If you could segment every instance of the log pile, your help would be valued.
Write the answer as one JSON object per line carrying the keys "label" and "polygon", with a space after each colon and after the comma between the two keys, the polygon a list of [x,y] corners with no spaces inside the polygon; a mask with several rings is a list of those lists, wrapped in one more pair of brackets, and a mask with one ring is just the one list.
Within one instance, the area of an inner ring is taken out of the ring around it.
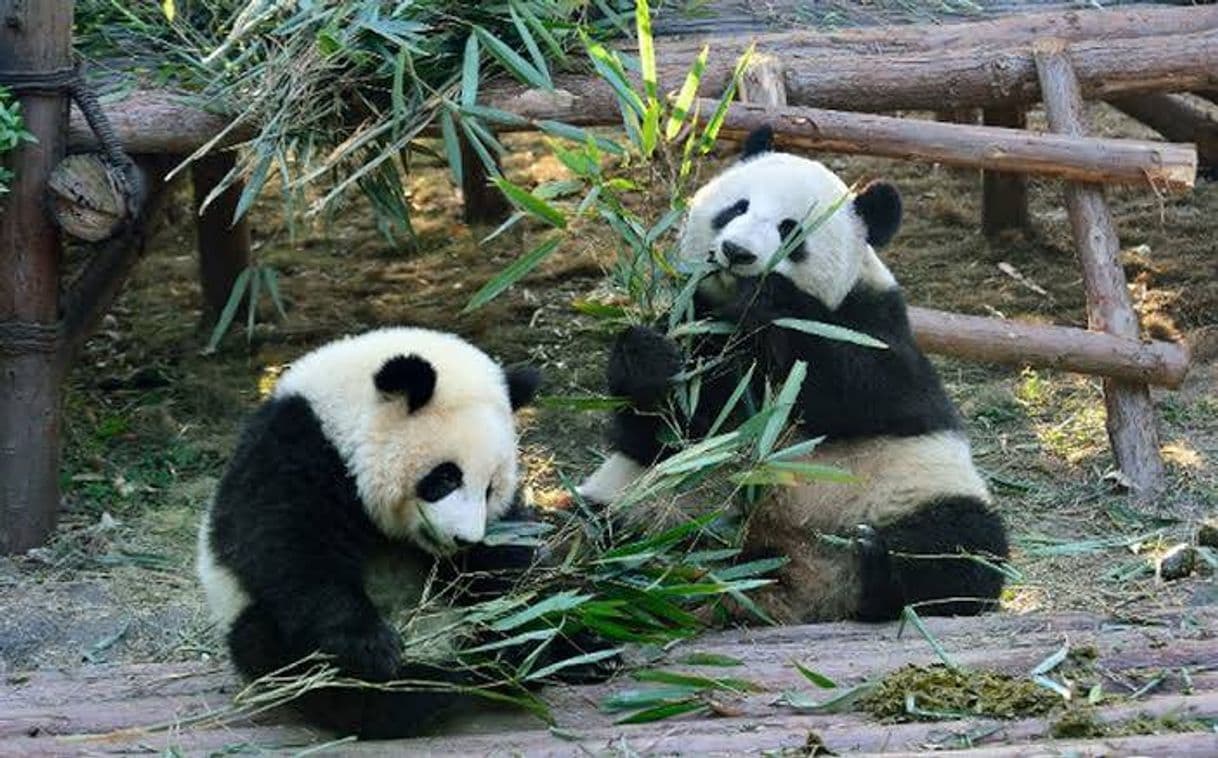
{"label": "log pile", "polygon": [[[445,726],[446,736],[382,743],[342,744],[342,753],[461,755],[583,755],[636,751],[648,754],[757,754],[805,748],[814,734],[828,754],[924,754],[923,750],[970,747],[950,755],[1142,754],[1212,755],[1218,752],[1218,736],[1202,720],[1218,718],[1218,676],[1211,669],[1218,656],[1218,610],[1196,609],[1130,622],[1077,613],[987,616],[969,619],[925,619],[926,626],[953,664],[972,672],[995,671],[1022,678],[1063,647],[1095,654],[1087,667],[1107,696],[1096,709],[1076,705],[1092,735],[1053,740],[1065,710],[1005,720],[982,717],[950,717],[907,723],[886,723],[858,710],[823,714],[805,713],[781,703],[783,693],[797,692],[824,701],[836,693],[812,687],[793,665],[793,660],[845,687],[876,680],[909,664],[928,666],[940,661],[925,639],[910,631],[900,637],[896,624],[839,623],[712,633],[675,647],[651,667],[703,676],[744,678],[761,689],[747,696],[720,691],[710,712],[631,726],[613,723],[620,715],[600,708],[605,696],[649,686],[629,679],[596,686],[548,688],[543,694],[557,723],[551,728],[528,714],[501,710],[465,715]],[[90,667],[75,672],[41,671],[11,675],[0,695],[0,754],[49,756],[175,749],[186,754],[203,754],[237,745],[300,750],[335,739],[298,724],[290,713],[273,711],[257,718],[217,722],[239,686],[222,663]],[[696,666],[677,663],[694,652],[735,658],[739,666]]]}

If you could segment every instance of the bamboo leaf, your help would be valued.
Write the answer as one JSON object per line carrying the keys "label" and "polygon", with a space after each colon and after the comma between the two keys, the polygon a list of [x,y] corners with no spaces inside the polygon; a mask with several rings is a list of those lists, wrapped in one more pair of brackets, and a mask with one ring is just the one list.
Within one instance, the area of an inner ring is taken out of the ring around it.
{"label": "bamboo leaf", "polygon": [[579,594],[569,590],[555,594],[536,604],[505,618],[492,623],[489,627],[494,631],[504,631],[519,627],[548,614],[568,611],[578,607],[595,596],[590,594]]}
{"label": "bamboo leaf", "polygon": [[252,274],[253,268],[248,266],[238,276],[234,283],[229,296],[213,330],[204,352],[209,354],[215,351],[220,341],[231,325],[248,286],[248,282]]}
{"label": "bamboo leaf", "polygon": [[691,697],[691,699],[663,705],[638,712],[617,720],[614,724],[633,724],[653,722],[696,711],[709,710],[708,706],[699,699]]}
{"label": "bamboo leaf", "polygon": [[632,673],[633,678],[639,681],[650,682],[691,687],[703,690],[722,690],[740,693],[764,691],[765,688],[751,681],[737,678],[722,678],[708,677],[678,672],[674,672],[657,669],[646,669]]}
{"label": "bamboo leaf", "polygon": [[871,692],[877,685],[873,682],[866,682],[844,690],[828,700],[820,702],[814,701],[802,693],[785,693],[780,702],[801,712],[818,713],[837,713],[849,710],[863,697]]}
{"label": "bamboo leaf", "polygon": [[636,30],[638,39],[639,59],[644,88],[649,107],[653,104],[658,105],[657,71],[654,40],[651,23],[649,3],[645,0],[638,0],[635,5]]}
{"label": "bamboo leaf", "polygon": [[1040,662],[1031,672],[1032,676],[1047,674],[1066,660],[1069,652],[1069,645],[1067,641],[1056,651]]}
{"label": "bamboo leaf", "polygon": [[467,107],[475,104],[478,88],[480,64],[478,38],[477,34],[470,34],[466,40],[463,57],[460,100],[463,107]]}
{"label": "bamboo leaf", "polygon": [[716,108],[703,131],[699,144],[700,153],[706,154],[713,147],[726,116],[731,103],[734,99],[744,72],[754,53],[754,43],[750,45],[738,60],[734,69],[733,75],[718,102]]}
{"label": "bamboo leaf", "polygon": [[815,685],[823,689],[834,689],[838,686],[833,680],[817,672],[807,668],[797,661],[793,661],[794,665],[803,676]]}
{"label": "bamboo leaf", "polygon": [[803,361],[797,361],[792,367],[774,403],[775,412],[767,422],[758,440],[757,450],[759,459],[764,460],[770,453],[779,436],[784,429],[795,401],[800,391],[807,372],[807,363]]}
{"label": "bamboo leaf", "polygon": [[732,667],[745,665],[742,660],[734,657],[719,654],[699,652],[695,652],[687,655],[676,662],[694,666],[709,666]]}
{"label": "bamboo leaf", "polygon": [[260,267],[255,267],[253,273],[249,279],[249,294],[247,308],[247,341],[252,339],[255,323],[257,307],[262,279]]}
{"label": "bamboo leaf", "polygon": [[535,67],[544,78],[551,88],[553,87],[552,78],[545,59],[530,30],[517,10],[517,4],[513,2],[509,6],[509,13],[515,28],[526,48]]}
{"label": "bamboo leaf", "polygon": [[529,252],[522,256],[485,284],[471,299],[462,312],[467,313],[485,305],[526,275],[557,249],[562,239],[555,236],[548,239]]}
{"label": "bamboo leaf", "polygon": [[771,454],[766,460],[770,462],[800,458],[809,455],[824,441],[825,437],[821,436],[793,444]]}
{"label": "bamboo leaf", "polygon": [[868,335],[860,332],[833,324],[817,321],[793,318],[781,318],[773,321],[774,325],[784,328],[791,329],[837,341],[847,342],[871,348],[882,349],[889,349],[887,344]]}
{"label": "bamboo leaf", "polygon": [[920,616],[913,607],[906,605],[902,611],[901,622],[898,628],[898,639],[906,621],[910,623],[928,643],[934,652],[947,667],[954,671],[961,671],[960,667],[925,626]]}
{"label": "bamboo leaf", "polygon": [[456,128],[452,114],[447,110],[440,112],[440,122],[442,138],[449,166],[455,185],[460,188],[463,184],[463,160]]}
{"label": "bamboo leaf", "polygon": [[493,177],[494,182],[513,204],[525,211],[553,226],[561,229],[566,227],[567,219],[563,213],[532,193],[528,192],[502,177]]}
{"label": "bamboo leaf", "polygon": [[609,711],[617,711],[653,707],[659,704],[686,700],[698,694],[699,689],[695,687],[683,686],[673,686],[625,690],[611,694],[601,701],[601,709]]}
{"label": "bamboo leaf", "polygon": [[260,268],[265,278],[265,282],[275,308],[281,318],[286,320],[287,316],[279,287],[278,278],[278,273],[275,269],[264,266]]}
{"label": "bamboo leaf", "polygon": [[566,668],[593,663],[619,655],[621,651],[620,647],[619,648],[604,649],[559,661],[542,668],[525,677],[525,681],[536,681]]}
{"label": "bamboo leaf", "polygon": [[683,85],[671,107],[671,112],[665,130],[665,138],[669,141],[673,140],[678,134],[683,126],[689,121],[692,115],[691,109],[707,64],[709,52],[709,46],[704,44],[686,76]]}
{"label": "bamboo leaf", "polygon": [[490,54],[494,57],[517,79],[539,89],[552,90],[553,85],[547,72],[543,73],[527,61],[511,48],[484,28],[475,26],[474,30],[479,40],[487,49]]}
{"label": "bamboo leaf", "polygon": [[754,362],[740,380],[713,423],[708,432],[708,436],[713,436],[723,425],[751,385],[752,377],[756,365]]}

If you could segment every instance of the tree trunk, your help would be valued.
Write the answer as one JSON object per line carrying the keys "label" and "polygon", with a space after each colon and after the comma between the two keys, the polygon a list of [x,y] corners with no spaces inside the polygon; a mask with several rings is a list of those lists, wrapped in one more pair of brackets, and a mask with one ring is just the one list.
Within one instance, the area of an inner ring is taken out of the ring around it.
{"label": "tree trunk", "polygon": [[1199,168],[1211,178],[1218,169],[1218,121],[1177,95],[1161,93],[1147,93],[1140,95],[1108,100],[1110,105],[1153,129],[1169,141],[1194,143],[1198,152]]}
{"label": "tree trunk", "polygon": [[[9,196],[0,199],[0,329],[0,553],[18,553],[42,543],[54,527],[59,507],[58,471],[60,447],[61,374],[57,367],[57,339],[60,236],[44,207],[46,181],[64,153],[68,111],[64,92],[24,92],[19,94],[25,126],[39,142],[22,146],[5,158],[15,175]],[[43,72],[71,66],[73,3],[0,0],[0,69]]]}

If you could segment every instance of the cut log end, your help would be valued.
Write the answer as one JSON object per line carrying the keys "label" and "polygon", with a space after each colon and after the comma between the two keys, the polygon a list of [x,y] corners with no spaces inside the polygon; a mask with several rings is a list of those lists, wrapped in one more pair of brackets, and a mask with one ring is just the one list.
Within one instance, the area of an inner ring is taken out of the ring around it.
{"label": "cut log end", "polygon": [[91,153],[67,156],[55,166],[48,180],[47,190],[50,212],[57,225],[71,237],[88,242],[99,242],[111,238],[133,217],[135,209],[131,207],[124,191],[124,179],[121,170],[111,165],[101,155]]}

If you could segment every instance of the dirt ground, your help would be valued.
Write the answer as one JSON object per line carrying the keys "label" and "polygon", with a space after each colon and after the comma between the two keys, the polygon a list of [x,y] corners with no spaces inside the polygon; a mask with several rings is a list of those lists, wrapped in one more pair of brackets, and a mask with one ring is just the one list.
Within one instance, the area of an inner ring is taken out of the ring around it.
{"label": "dirt ground", "polygon": [[[276,197],[263,198],[252,215],[257,260],[279,270],[289,318],[278,323],[265,302],[251,338],[236,328],[214,356],[200,353],[208,336],[197,328],[201,307],[188,196],[182,191],[166,211],[152,249],[73,373],[67,397],[63,465],[64,514],[51,544],[0,562],[0,671],[103,662],[187,660],[223,654],[203,611],[192,565],[196,526],[236,435],[239,422],[279,367],[310,347],[340,334],[390,324],[416,324],[458,331],[505,361],[532,360],[546,372],[548,395],[599,394],[608,331],[571,308],[571,300],[595,290],[614,251],[597,233],[559,254],[494,303],[470,315],[458,314],[469,296],[524,249],[537,231],[477,246],[480,234],[461,224],[458,198],[440,167],[420,169],[411,181],[419,240],[412,246],[390,245],[359,201],[334,216],[328,228],[287,230]],[[1016,543],[1015,566],[1024,575],[1006,597],[1007,611],[1083,608],[1133,616],[1153,608],[1218,602],[1212,571],[1167,584],[1143,569],[1147,556],[1189,539],[1199,517],[1218,515],[1218,227],[1218,184],[1202,184],[1190,195],[1162,198],[1143,188],[1110,191],[1125,252],[1124,262],[1139,309],[1159,333],[1173,325],[1194,345],[1196,366],[1180,391],[1155,391],[1171,484],[1150,509],[1138,509],[1103,476],[1111,471],[1099,380],[1054,372],[935,360],[968,421],[977,458],[1010,525]],[[989,241],[980,234],[978,173],[882,160],[828,156],[828,164],[850,182],[864,175],[889,178],[903,190],[907,211],[905,226],[885,256],[913,304],[1071,325],[1084,324],[1082,286],[1058,183],[1032,182],[1033,232]],[[529,487],[542,494],[557,487],[560,475],[576,480],[597,461],[603,420],[598,414],[546,408],[530,413],[524,439]],[[513,179],[526,183],[553,180],[561,171],[536,138],[521,137],[506,165]],[[1101,106],[1092,116],[1108,135],[1150,136],[1137,125]],[[998,268],[1012,265],[1023,281]]]}

